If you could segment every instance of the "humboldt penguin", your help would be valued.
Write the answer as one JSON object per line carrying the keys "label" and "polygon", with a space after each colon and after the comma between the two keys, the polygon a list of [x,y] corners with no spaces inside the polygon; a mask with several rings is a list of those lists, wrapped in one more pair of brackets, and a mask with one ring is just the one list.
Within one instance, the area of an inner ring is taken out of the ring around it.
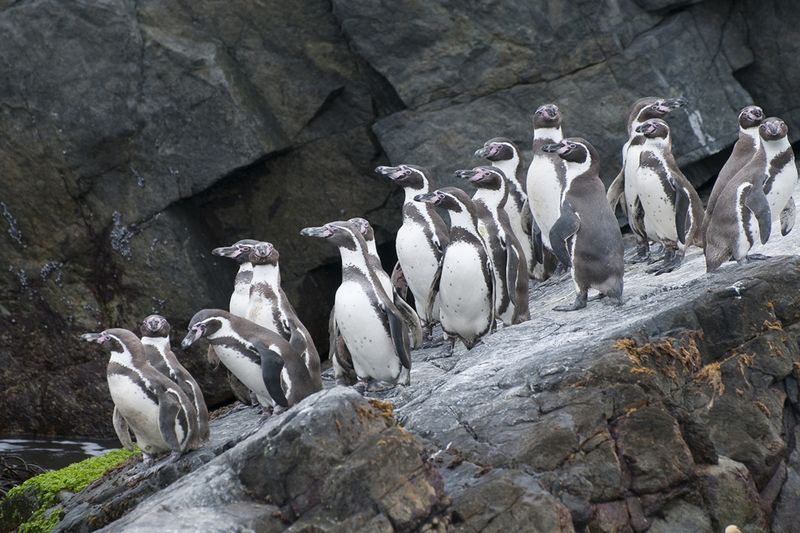
{"label": "humboldt penguin", "polygon": [[216,352],[221,362],[245,385],[254,393],[259,403],[265,410],[274,405],[276,411],[292,406],[309,395],[321,389],[310,376],[303,357],[306,348],[303,334],[299,329],[293,328],[288,343],[281,335],[226,311],[218,309],[205,309],[196,313],[191,319],[188,332],[181,344],[184,350],[201,338],[206,338]]}
{"label": "humboldt penguin", "polygon": [[[490,161],[492,166],[501,170],[506,179],[506,187],[508,191],[508,197],[504,209],[508,216],[510,228],[520,244],[525,255],[525,261],[529,273],[533,273],[535,265],[534,263],[531,236],[532,229],[530,223],[528,201],[525,186],[526,179],[518,148],[510,139],[499,137],[486,141],[483,147],[475,151],[475,156],[484,158]],[[529,221],[526,227],[525,220]]]}
{"label": "humboldt penguin", "polygon": [[755,156],[760,146],[759,126],[765,117],[762,108],[753,105],[743,108],[738,116],[739,136],[730,156],[721,169],[714,184],[706,206],[706,216],[701,227],[701,234],[705,236],[711,214],[720,195],[729,181]]}
{"label": "humboldt penguin", "polygon": [[334,221],[319,227],[308,227],[301,230],[301,235],[325,239],[339,248],[342,264],[342,283],[336,292],[334,310],[336,323],[351,355],[354,368],[359,380],[357,387],[364,393],[370,379],[391,383],[410,384],[411,361],[408,329],[402,314],[385,291],[371,264],[366,244],[360,230],[354,223],[347,221]]}
{"label": "humboldt penguin", "polygon": [[638,99],[632,106],[627,123],[627,129],[628,139],[622,149],[622,167],[619,173],[610,186],[607,193],[607,199],[614,211],[616,205],[621,201],[637,243],[637,256],[635,262],[647,261],[650,257],[649,244],[644,224],[644,212],[638,197],[637,188],[635,177],[640,161],[641,148],[644,142],[644,138],[641,134],[636,132],[636,128],[649,119],[662,118],[672,111],[686,105],[686,100],[682,98],[665,99],[652,97]]}
{"label": "humboldt penguin", "polygon": [[585,307],[588,299],[588,289],[594,288],[616,305],[622,305],[624,263],[623,258],[624,249],[621,232],[615,216],[605,196],[605,191],[599,176],[599,157],[593,146],[585,140],[578,138],[567,138],[558,143],[546,145],[542,149],[549,153],[557,153],[566,163],[566,179],[560,217],[550,230],[550,240],[560,261],[572,267],[572,276],[576,289],[576,299],[572,305],[554,307],[558,311],[571,311]]}
{"label": "humboldt penguin", "polygon": [[252,245],[248,256],[249,262],[252,266],[252,277],[247,308],[244,317],[261,326],[282,336],[288,342],[295,329],[302,337],[306,347],[303,356],[308,372],[315,387],[321,388],[320,359],[310,334],[299,318],[295,310],[282,289],[278,251],[271,243],[262,241]]}
{"label": "humboldt penguin", "polygon": [[431,204],[447,210],[451,221],[449,243],[445,250],[441,266],[436,276],[433,288],[438,294],[440,305],[440,322],[449,342],[447,353],[452,354],[456,339],[460,339],[467,349],[471,349],[483,336],[493,330],[495,318],[494,307],[494,281],[493,264],[478,229],[477,209],[466,193],[459,188],[447,187],[429,193],[417,195],[414,200]]}
{"label": "humboldt penguin", "polygon": [[197,417],[193,404],[181,388],[150,365],[147,360],[143,346],[134,333],[124,329],[114,328],[98,333],[85,333],[81,339],[103,345],[110,349],[111,354],[107,369],[107,380],[114,406],[113,423],[118,437],[125,448],[133,449],[129,431],[133,431],[138,446],[142,450],[145,462],[149,463],[154,455],[170,451],[172,461],[192,447],[195,441],[192,428]]}
{"label": "humboldt penguin", "polygon": [[184,391],[194,407],[197,415],[196,421],[195,440],[194,444],[199,445],[205,443],[209,437],[209,417],[207,407],[200,386],[189,372],[179,361],[171,349],[170,342],[170,324],[163,316],[155,314],[146,317],[140,325],[141,341],[147,360],[154,368],[177,384]]}
{"label": "humboldt penguin", "polygon": [[536,274],[537,279],[546,279],[553,273],[556,263],[549,238],[550,229],[560,215],[561,196],[565,182],[565,164],[557,155],[543,152],[541,148],[545,145],[560,142],[563,137],[561,123],[562,118],[558,107],[553,104],[546,104],[539,107],[533,115],[533,157],[526,175],[529,209],[538,231],[534,231],[534,248],[536,262],[542,264],[542,272]]}
{"label": "humboldt penguin", "polygon": [[662,243],[665,250],[663,262],[647,270],[657,275],[673,271],[680,266],[687,247],[693,244],[702,247],[702,237],[700,230],[704,215],[702,203],[695,189],[679,169],[672,153],[672,144],[669,126],[662,119],[651,119],[636,127],[636,133],[644,136],[639,163],[635,176],[637,192],[644,214],[644,225],[648,238]]}
{"label": "humboldt penguin", "polygon": [[[740,263],[761,257],[748,254],[753,246],[759,242],[764,245],[772,234],[772,220],[780,220],[783,235],[789,232],[793,224],[794,204],[791,194],[796,185],[798,176],[791,147],[787,139],[788,128],[780,118],[767,118],[759,127],[761,145],[756,155],[728,183],[718,198],[708,224],[705,253],[707,272],[714,271],[724,262],[731,258]],[[786,210],[793,212],[790,218],[785,215]]]}
{"label": "humboldt penguin", "polygon": [[396,240],[396,253],[405,279],[414,297],[416,311],[422,323],[426,340],[431,341],[433,324],[438,320],[438,303],[434,302],[432,315],[428,316],[425,306],[429,296],[432,282],[441,262],[442,254],[448,243],[448,233],[445,223],[435,209],[425,203],[415,201],[414,197],[419,194],[424,194],[430,192],[430,184],[427,170],[421,167],[409,165],[401,165],[395,167],[379,166],[375,171],[403,188],[405,195],[403,210],[403,222],[397,233]]}
{"label": "humboldt penguin", "polygon": [[528,301],[528,275],[523,248],[510,226],[506,212],[503,207],[507,197],[506,181],[501,170],[495,167],[484,167],[456,171],[456,176],[467,180],[478,189],[472,197],[478,219],[478,229],[491,256],[494,275],[495,315],[506,325],[518,324],[530,319]]}

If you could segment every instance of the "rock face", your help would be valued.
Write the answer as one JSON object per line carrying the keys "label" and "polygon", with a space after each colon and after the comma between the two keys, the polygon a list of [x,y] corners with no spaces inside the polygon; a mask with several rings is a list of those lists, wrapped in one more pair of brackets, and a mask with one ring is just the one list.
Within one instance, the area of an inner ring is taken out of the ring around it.
{"label": "rock face", "polygon": [[[371,174],[375,164],[410,162],[432,167],[438,184],[448,184],[451,170],[475,163],[469,156],[486,139],[502,134],[519,142],[529,161],[530,114],[541,102],[556,101],[562,109],[567,134],[588,137],[600,150],[606,180],[616,173],[627,107],[642,94],[684,95],[691,104],[671,117],[678,159],[698,187],[714,175],[718,153],[735,141],[735,112],[753,100],[788,120],[792,139],[798,139],[797,11],[777,0],[763,2],[632,0],[575,3],[467,2],[310,1],[300,11],[283,2],[243,0],[221,3],[104,0],[97,2],[0,2],[0,258],[0,404],[1,432],[110,435],[110,405],[103,377],[105,362],[77,342],[77,334],[100,327],[134,327],[144,315],[157,311],[169,318],[178,333],[196,309],[226,305],[234,266],[209,255],[210,248],[247,237],[271,240],[282,253],[283,282],[324,352],[326,319],[338,273],[332,248],[307,244],[297,233],[301,226],[359,215],[370,219],[387,251],[399,222],[399,194]],[[181,356],[215,405],[230,399],[223,372],[210,369],[199,350]]]}

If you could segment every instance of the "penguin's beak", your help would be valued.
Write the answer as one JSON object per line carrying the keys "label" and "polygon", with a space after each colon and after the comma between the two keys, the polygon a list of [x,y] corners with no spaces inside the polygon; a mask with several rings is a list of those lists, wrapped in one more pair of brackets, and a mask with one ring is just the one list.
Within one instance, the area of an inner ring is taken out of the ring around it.
{"label": "penguin's beak", "polygon": [[309,237],[323,238],[327,238],[331,237],[334,233],[327,225],[319,227],[309,227],[303,228],[300,232],[301,235]]}
{"label": "penguin's beak", "polygon": [[474,152],[474,156],[480,158],[485,158],[494,155],[494,145],[485,145]]}
{"label": "penguin's beak", "polygon": [[238,248],[234,246],[230,246],[226,247],[220,247],[212,249],[212,254],[223,257],[234,258],[238,256],[239,252]]}
{"label": "penguin's beak", "polygon": [[435,192],[420,194],[415,196],[414,200],[418,202],[429,203],[434,205],[438,205],[441,200],[442,196],[438,191],[433,191]]}
{"label": "penguin's beak", "polygon": [[108,340],[108,337],[103,334],[105,333],[96,333],[88,332],[81,335],[80,338],[82,341],[100,344],[102,344]]}
{"label": "penguin's beak", "polygon": [[763,120],[764,116],[763,112],[764,111],[759,108],[754,108],[747,111],[746,114],[747,115],[749,119],[756,121],[761,120]]}
{"label": "penguin's beak", "polygon": [[379,166],[375,168],[375,173],[385,176],[394,181],[406,175],[405,169],[401,166],[394,167],[388,166]]}
{"label": "penguin's beak", "polygon": [[688,103],[686,99],[682,97],[667,99],[661,101],[656,107],[660,113],[666,114],[676,109],[683,107]]}
{"label": "penguin's beak", "polygon": [[454,174],[456,178],[462,179],[469,180],[478,173],[475,169],[463,169],[461,170],[457,170]]}
{"label": "penguin's beak", "polygon": [[189,330],[187,334],[184,338],[181,343],[181,348],[185,349],[189,347],[201,337],[203,332],[198,328],[194,327]]}
{"label": "penguin's beak", "polygon": [[655,130],[655,126],[651,124],[646,122],[647,123],[641,124],[635,129],[636,134],[637,133],[648,135],[654,132]]}
{"label": "penguin's beak", "polygon": [[548,153],[556,153],[561,154],[566,153],[568,147],[564,143],[558,142],[560,143],[553,143],[547,144],[542,147],[542,151]]}

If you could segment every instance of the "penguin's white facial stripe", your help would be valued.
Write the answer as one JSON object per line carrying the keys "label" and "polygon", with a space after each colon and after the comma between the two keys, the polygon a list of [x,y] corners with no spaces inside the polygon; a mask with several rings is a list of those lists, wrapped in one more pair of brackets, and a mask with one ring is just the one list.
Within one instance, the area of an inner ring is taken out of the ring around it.
{"label": "penguin's white facial stripe", "polygon": [[110,362],[117,364],[130,370],[137,374],[147,388],[151,388],[151,384],[137,367],[133,364],[133,357],[126,345],[122,343],[120,339],[113,335],[109,335],[109,337],[115,339],[121,347],[121,351],[112,351],[111,353]]}

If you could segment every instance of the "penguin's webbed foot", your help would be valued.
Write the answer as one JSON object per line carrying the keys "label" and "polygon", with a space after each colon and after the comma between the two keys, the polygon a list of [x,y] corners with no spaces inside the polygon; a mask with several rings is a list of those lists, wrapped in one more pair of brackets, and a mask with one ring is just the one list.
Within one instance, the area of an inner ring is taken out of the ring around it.
{"label": "penguin's webbed foot", "polygon": [[602,292],[587,298],[587,301],[590,302],[600,300],[606,297]]}
{"label": "penguin's webbed foot", "polygon": [[650,268],[646,269],[646,273],[651,273],[657,276],[663,274],[671,272],[677,269],[681,266],[682,262],[681,258],[673,258],[673,260],[664,262],[660,264]]}
{"label": "penguin's webbed foot", "polygon": [[184,453],[178,450],[173,450],[170,454],[166,456],[165,460],[163,463],[163,465],[171,464],[177,462],[182,456],[183,454]]}
{"label": "penguin's webbed foot", "polygon": [[552,309],[555,311],[572,311],[584,308],[586,307],[588,299],[586,293],[576,295],[575,301],[570,305],[561,306],[557,306]]}
{"label": "penguin's webbed foot", "polygon": [[762,254],[750,254],[745,257],[749,261],[761,261],[770,259],[770,256],[769,256]]}
{"label": "penguin's webbed foot", "polygon": [[368,380],[366,379],[359,379],[358,381],[353,387],[357,392],[363,396],[368,391],[369,385]]}

